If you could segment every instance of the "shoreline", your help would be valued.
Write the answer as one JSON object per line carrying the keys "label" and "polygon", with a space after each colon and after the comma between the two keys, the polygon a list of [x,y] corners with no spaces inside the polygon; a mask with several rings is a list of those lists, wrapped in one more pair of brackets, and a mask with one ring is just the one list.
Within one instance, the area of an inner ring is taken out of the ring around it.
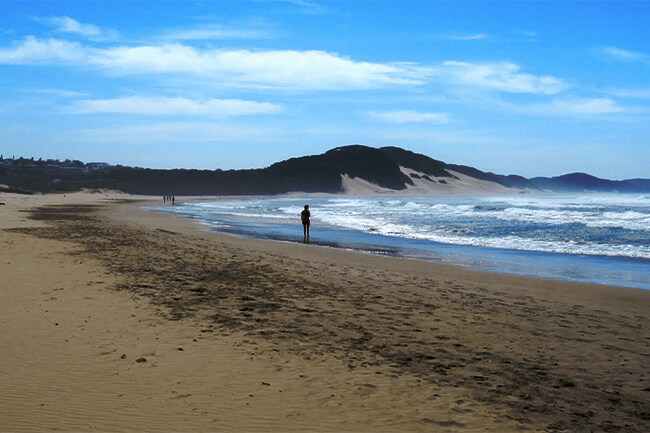
{"label": "shoreline", "polygon": [[[544,251],[466,244],[459,244],[394,237],[352,230],[348,232],[326,226],[322,228],[321,237],[313,236],[310,245],[351,251],[357,253],[419,260],[438,265],[458,266],[462,268],[506,275],[521,276],[558,281],[573,282],[645,290],[650,290],[650,280],[645,278],[644,267],[650,264],[650,258],[609,255],[589,255],[557,251]],[[286,224],[280,224],[277,228],[267,225],[268,232],[263,233],[254,228],[248,228],[245,224],[240,227],[231,227],[225,230],[210,227],[210,220],[203,219],[197,213],[182,214],[182,210],[176,210],[162,206],[147,206],[148,211],[172,214],[193,220],[202,221],[205,230],[232,236],[267,241],[302,243],[298,233],[293,238],[287,231]],[[208,202],[212,199],[179,200],[179,204],[197,202]],[[260,197],[248,196],[235,198],[235,200],[255,199]]]}
{"label": "shoreline", "polygon": [[[66,198],[7,198],[0,239],[3,244],[1,291],[5,299],[0,344],[9,349],[0,353],[0,362],[9,367],[0,374],[10,391],[0,398],[0,430],[35,431],[56,427],[61,430],[140,431],[168,430],[217,431],[516,431],[620,429],[642,432],[650,426],[646,361],[650,353],[650,338],[639,331],[649,328],[650,295],[647,291],[488,273],[409,259],[391,258],[295,244],[239,238],[200,230],[195,221],[141,210],[142,198],[125,196],[103,197],[80,194]],[[44,272],[27,273],[33,266]],[[20,210],[31,210],[32,220]]]}
{"label": "shoreline", "polygon": [[[379,267],[389,266],[391,269],[398,270],[403,268],[420,272],[426,272],[428,267],[436,275],[454,275],[458,272],[469,275],[474,279],[492,282],[504,279],[512,279],[512,284],[522,286],[538,288],[556,284],[579,290],[600,288],[605,291],[616,290],[647,293],[646,289],[616,285],[566,280],[557,278],[549,278],[494,271],[488,271],[467,265],[437,262],[423,258],[380,255],[362,251],[358,251],[351,248],[314,244],[305,245],[301,242],[288,240],[267,239],[210,230],[206,228],[202,220],[180,215],[149,209],[130,209],[126,212],[120,212],[119,218],[123,218],[128,215],[133,221],[140,220],[132,214],[142,211],[161,216],[158,218],[146,218],[153,224],[183,233],[209,237],[214,236],[219,242],[232,242],[241,244],[268,252],[292,253],[299,256],[293,248],[317,248],[321,254],[329,259],[333,259],[341,253],[343,262],[350,263],[364,263],[369,262]],[[127,210],[130,205],[125,203]]]}

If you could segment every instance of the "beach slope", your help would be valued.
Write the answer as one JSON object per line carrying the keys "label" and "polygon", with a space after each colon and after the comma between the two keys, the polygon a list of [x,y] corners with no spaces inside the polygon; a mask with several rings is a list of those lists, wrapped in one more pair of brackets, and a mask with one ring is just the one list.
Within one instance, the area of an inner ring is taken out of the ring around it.
{"label": "beach slope", "polygon": [[193,221],[142,210],[149,200],[114,193],[41,196],[2,195],[0,278],[0,366],[0,431],[307,431],[615,431],[642,432],[650,429],[649,383],[646,374],[650,345],[649,327],[650,295],[647,291],[492,274],[419,261],[374,256],[306,245],[244,239],[201,231]]}

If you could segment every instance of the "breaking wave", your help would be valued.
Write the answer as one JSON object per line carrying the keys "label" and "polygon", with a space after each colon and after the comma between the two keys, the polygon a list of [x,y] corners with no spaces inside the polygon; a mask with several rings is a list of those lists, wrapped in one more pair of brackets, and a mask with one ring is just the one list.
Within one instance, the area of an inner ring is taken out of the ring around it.
{"label": "breaking wave", "polygon": [[[432,241],[437,243],[568,254],[614,256],[650,259],[650,196],[643,196],[609,194],[576,196],[523,196],[456,198],[423,197],[419,198],[309,198],[314,225],[407,239]],[[202,219],[215,226],[264,223],[293,225],[298,223],[298,218],[306,198],[262,198],[261,199],[229,200],[186,204],[165,210],[186,214]]]}

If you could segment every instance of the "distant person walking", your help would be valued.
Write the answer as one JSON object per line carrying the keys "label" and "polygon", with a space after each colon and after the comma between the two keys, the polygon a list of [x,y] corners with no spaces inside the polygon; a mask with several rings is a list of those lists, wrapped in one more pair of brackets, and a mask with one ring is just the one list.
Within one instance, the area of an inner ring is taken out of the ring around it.
{"label": "distant person walking", "polygon": [[309,242],[310,232],[310,214],[309,205],[305,204],[303,209],[301,213],[301,220],[303,225],[304,235],[304,243],[308,243]]}
{"label": "distant person walking", "polygon": [[176,205],[175,204],[175,197],[172,193],[171,199],[172,203],[172,206]]}

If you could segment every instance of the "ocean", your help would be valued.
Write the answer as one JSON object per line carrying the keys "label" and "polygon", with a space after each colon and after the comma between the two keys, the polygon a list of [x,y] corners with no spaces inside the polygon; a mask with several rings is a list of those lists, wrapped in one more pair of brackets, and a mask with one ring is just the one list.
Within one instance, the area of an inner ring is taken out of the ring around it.
{"label": "ocean", "polygon": [[376,254],[415,258],[476,268],[482,270],[557,279],[650,289],[650,195],[645,194],[521,195],[486,197],[329,197],[322,198],[276,197],[219,200],[187,203],[150,209],[179,214],[202,221],[207,229],[247,237],[295,242],[303,242],[300,214],[304,204],[309,204],[312,217],[310,242],[316,245],[341,248]]}

